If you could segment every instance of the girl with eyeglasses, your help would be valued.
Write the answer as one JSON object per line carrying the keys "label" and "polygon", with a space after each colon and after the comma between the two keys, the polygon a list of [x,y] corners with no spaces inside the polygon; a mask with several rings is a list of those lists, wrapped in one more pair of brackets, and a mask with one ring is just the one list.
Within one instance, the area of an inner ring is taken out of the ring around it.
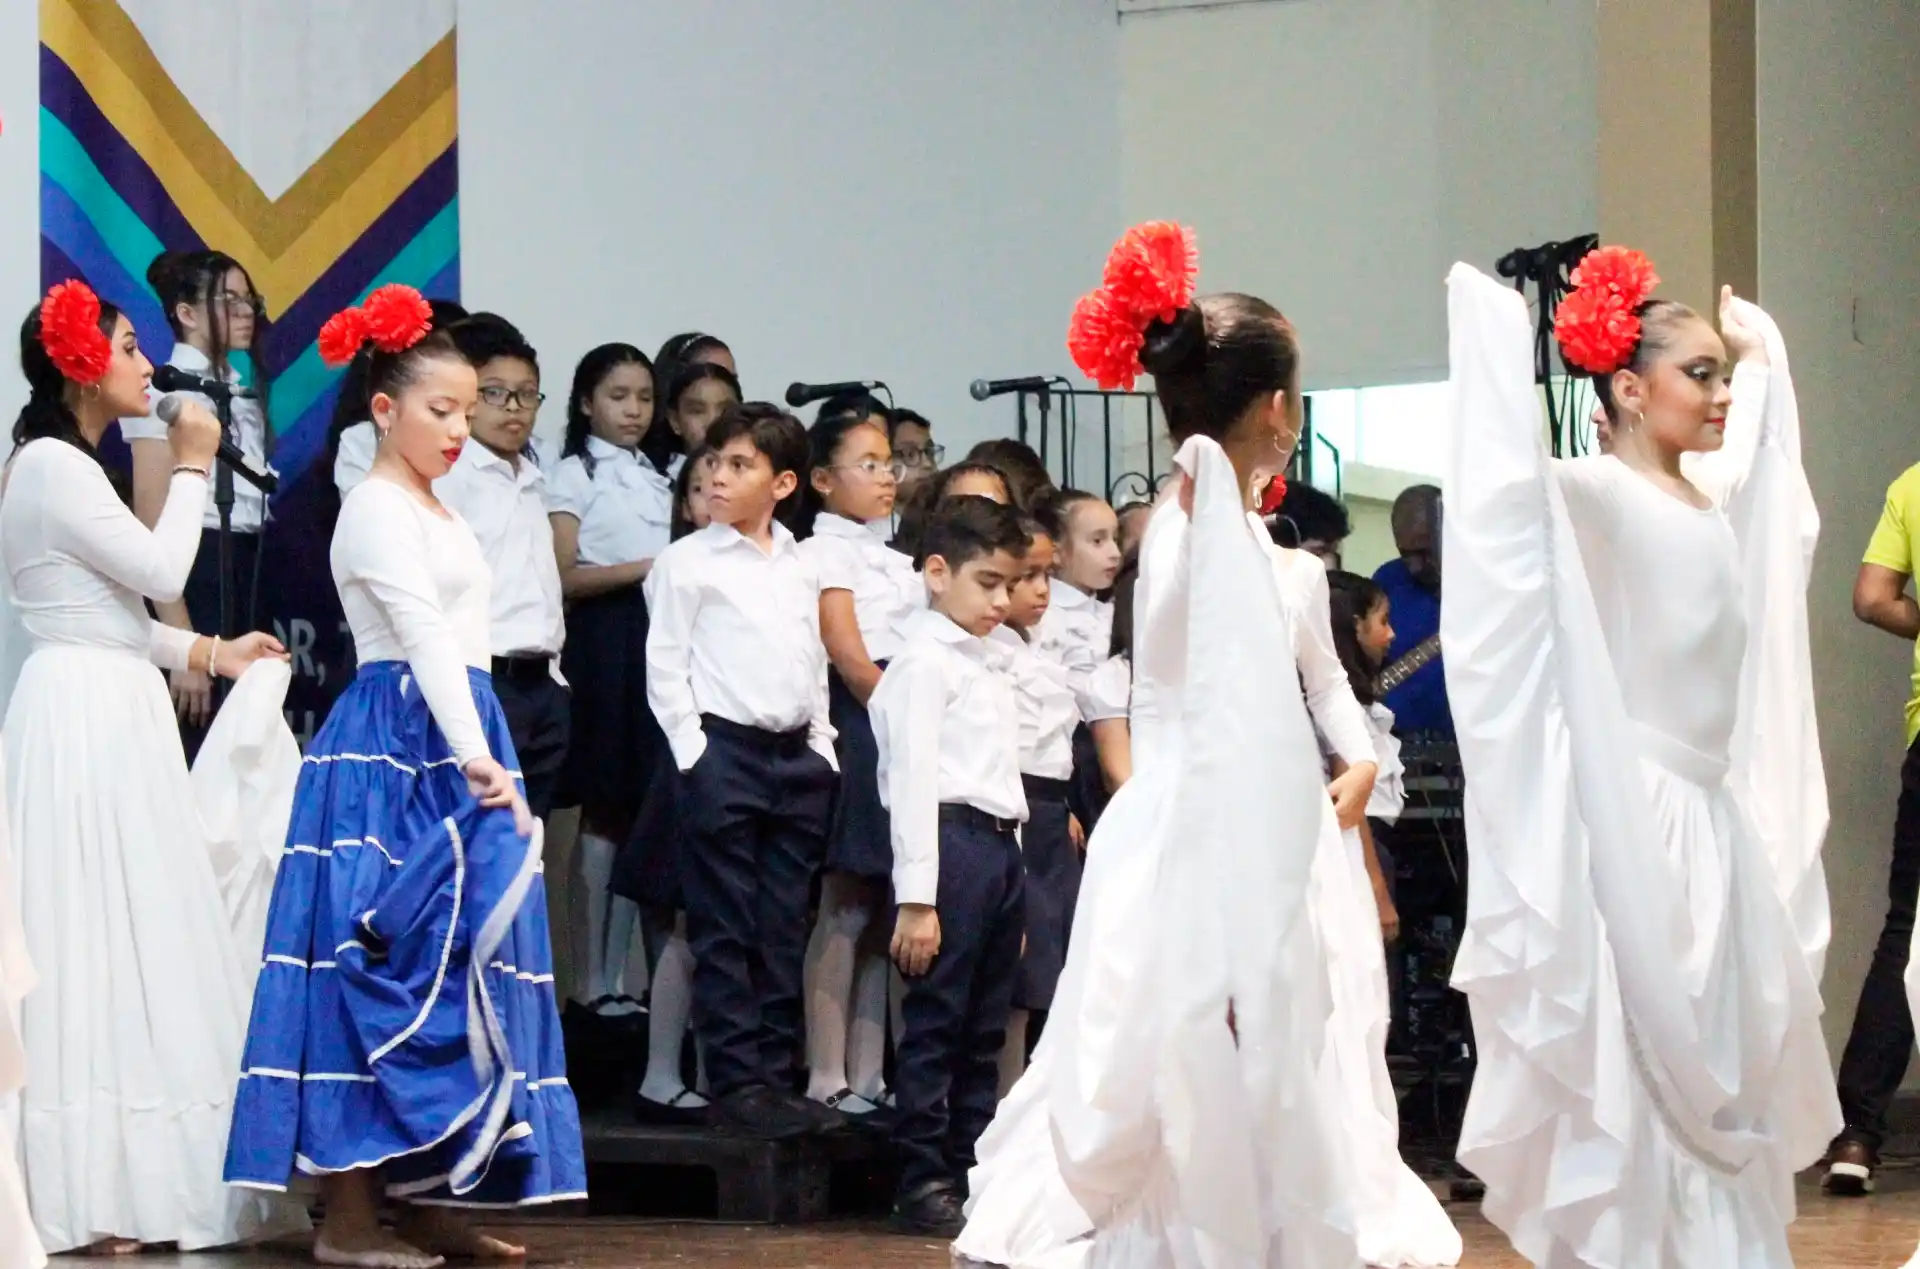
{"label": "girl with eyeglasses", "polygon": [[866,706],[885,666],[900,646],[897,623],[925,604],[925,589],[909,558],[888,547],[869,526],[891,521],[900,471],[880,416],[853,408],[823,415],[808,432],[812,464],[808,487],[816,513],[801,549],[820,574],[820,627],[830,663],[829,703],[840,770],[840,789],[829,837],[817,922],[808,950],[805,969],[809,1098],[849,1116],[871,1115],[882,1102],[889,985],[887,911],[893,854],[888,815],[878,796],[878,752]]}
{"label": "girl with eyeglasses", "polygon": [[[163,304],[175,342],[166,364],[192,375],[240,388],[245,381],[253,395],[231,399],[232,438],[254,471],[266,471],[270,434],[263,406],[268,390],[259,358],[252,356],[263,307],[246,270],[230,256],[218,251],[163,251],[148,267],[146,279]],[[252,625],[257,617],[260,541],[266,517],[266,497],[238,476],[233,481],[228,592],[232,600],[233,630],[221,630],[220,513],[211,487],[204,512],[202,544],[181,599],[155,606],[161,620],[174,627],[217,631],[224,637]],[[167,426],[154,412],[120,419],[121,433],[132,451],[134,513],[152,528],[167,498],[172,462]],[[214,710],[212,678],[202,670],[176,670],[171,676],[171,689],[190,759]],[[181,393],[218,415],[216,403],[209,394]],[[250,376],[244,374],[236,355],[250,356]],[[150,402],[162,394],[149,390]]]}

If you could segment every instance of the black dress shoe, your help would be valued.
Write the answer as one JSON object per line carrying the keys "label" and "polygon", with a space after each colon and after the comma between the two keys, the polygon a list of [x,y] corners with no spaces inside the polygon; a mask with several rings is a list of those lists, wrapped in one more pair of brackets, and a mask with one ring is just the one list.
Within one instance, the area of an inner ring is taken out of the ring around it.
{"label": "black dress shoe", "polygon": [[878,1106],[867,1112],[854,1112],[842,1108],[842,1103],[855,1096],[850,1090],[844,1089],[819,1103],[838,1114],[844,1126],[860,1131],[884,1134],[891,1132],[894,1115],[892,1107]]}
{"label": "black dress shoe", "polygon": [[698,1096],[692,1090],[682,1089],[672,1100],[663,1103],[646,1097],[636,1091],[632,1104],[633,1117],[637,1123],[665,1126],[694,1127],[706,1126],[712,1119],[712,1109],[709,1103],[683,1104],[686,1100]]}
{"label": "black dress shoe", "polygon": [[715,1100],[710,1107],[710,1122],[722,1131],[767,1140],[780,1140],[812,1135],[819,1131],[815,1118],[793,1104],[793,1096],[780,1093],[765,1084],[739,1089]]}
{"label": "black dress shoe", "polygon": [[959,1235],[965,1223],[961,1200],[948,1182],[932,1182],[911,1193],[897,1197],[887,1223],[888,1228],[898,1233],[952,1239]]}
{"label": "black dress shoe", "polygon": [[800,1094],[776,1089],[776,1095],[789,1106],[796,1115],[803,1118],[809,1123],[813,1134],[834,1134],[850,1131],[848,1116]]}

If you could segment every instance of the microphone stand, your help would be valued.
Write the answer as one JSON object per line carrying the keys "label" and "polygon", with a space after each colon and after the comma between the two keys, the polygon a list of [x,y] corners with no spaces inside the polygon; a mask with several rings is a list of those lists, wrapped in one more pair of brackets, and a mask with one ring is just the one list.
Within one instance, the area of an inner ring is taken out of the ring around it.
{"label": "microphone stand", "polygon": [[[257,472],[244,464],[232,462],[223,454],[217,455],[213,479],[213,493],[218,522],[217,530],[218,634],[223,641],[237,637],[233,571],[232,516],[235,499],[234,476],[238,475],[266,496],[277,488],[277,479],[273,474]],[[207,384],[203,393],[214,401],[223,441],[238,449],[232,417],[233,389],[225,385]],[[251,624],[257,596],[250,596],[248,619]],[[216,697],[224,698],[224,688],[216,682]]]}

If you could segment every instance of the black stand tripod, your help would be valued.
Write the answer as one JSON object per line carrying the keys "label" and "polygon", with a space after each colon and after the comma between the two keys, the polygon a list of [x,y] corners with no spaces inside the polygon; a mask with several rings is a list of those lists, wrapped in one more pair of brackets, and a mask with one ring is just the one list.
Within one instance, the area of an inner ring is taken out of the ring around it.
{"label": "black stand tripod", "polygon": [[[243,461],[231,415],[235,389],[210,382],[203,391],[213,400],[221,430],[222,443],[213,474],[214,502],[218,519],[217,531],[218,637],[228,641],[242,633],[237,616],[233,571],[232,518],[235,496],[234,478],[238,476],[266,496],[277,490],[278,478],[271,472],[256,471]],[[257,601],[259,559],[257,549],[252,581],[248,591],[245,626],[252,627]],[[216,681],[215,694],[224,697],[223,686]]]}

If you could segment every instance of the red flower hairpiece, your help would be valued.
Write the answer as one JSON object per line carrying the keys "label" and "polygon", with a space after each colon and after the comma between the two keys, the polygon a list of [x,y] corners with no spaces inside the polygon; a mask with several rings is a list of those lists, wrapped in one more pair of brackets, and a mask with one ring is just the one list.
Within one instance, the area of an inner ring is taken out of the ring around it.
{"label": "red flower hairpiece", "polygon": [[327,320],[319,333],[318,346],[321,359],[329,366],[341,366],[351,360],[366,342],[371,341],[379,350],[390,354],[404,351],[422,340],[433,329],[431,304],[416,289],[402,284],[388,284],[373,291],[361,306],[343,310]]}
{"label": "red flower hairpiece", "polygon": [[1561,302],[1555,317],[1555,332],[1565,360],[1571,365],[1595,375],[1611,374],[1629,363],[1642,335],[1642,322],[1636,312],[1660,281],[1646,255],[1626,247],[1608,246],[1592,250],[1570,274],[1574,289]]}
{"label": "red flower hairpiece", "polygon": [[77,384],[90,385],[99,382],[109,368],[112,354],[111,341],[100,329],[101,305],[97,296],[83,281],[67,280],[51,288],[41,304],[39,340],[48,357],[65,378]]}
{"label": "red flower hairpiece", "polygon": [[1171,321],[1192,302],[1198,268],[1198,252],[1192,230],[1171,222],[1154,220],[1129,229],[1110,251],[1103,273],[1103,284],[1077,303],[1070,323],[1067,344],[1076,365],[1103,390],[1130,390],[1143,370],[1139,360],[1147,329],[1155,320]]}
{"label": "red flower hairpiece", "polygon": [[1277,473],[1270,480],[1266,487],[1258,512],[1263,516],[1276,514],[1284,501],[1288,488],[1288,484],[1284,473]]}

